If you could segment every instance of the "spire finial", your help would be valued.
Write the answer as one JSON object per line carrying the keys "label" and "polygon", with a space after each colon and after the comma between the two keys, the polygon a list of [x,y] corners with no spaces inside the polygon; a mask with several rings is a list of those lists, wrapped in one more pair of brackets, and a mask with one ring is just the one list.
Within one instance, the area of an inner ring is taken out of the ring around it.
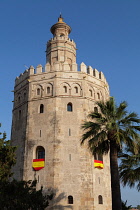
{"label": "spire finial", "polygon": [[58,19],[58,22],[63,22],[63,18],[61,13],[60,11],[60,15]]}

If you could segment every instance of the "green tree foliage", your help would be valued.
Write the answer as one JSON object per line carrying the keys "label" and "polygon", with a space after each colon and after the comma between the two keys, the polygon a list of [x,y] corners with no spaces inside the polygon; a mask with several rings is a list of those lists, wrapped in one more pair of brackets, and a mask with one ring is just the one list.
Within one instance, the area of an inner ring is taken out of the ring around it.
{"label": "green tree foliage", "polygon": [[10,182],[8,181],[0,181],[0,210],[6,209],[7,210],[13,210],[17,209],[22,210],[42,210],[46,208],[49,204],[49,199],[50,201],[53,197],[53,194],[43,195],[42,188],[41,189],[37,191],[36,188],[36,181],[18,181],[14,180]]}
{"label": "green tree foliage", "polygon": [[140,191],[140,144],[138,144],[138,148],[137,152],[132,148],[127,149],[126,152],[122,153],[119,154],[120,160],[121,158],[121,163],[119,168],[121,181],[123,185],[124,186],[128,185],[130,188],[135,186],[135,185],[137,186],[137,190]]}
{"label": "green tree foliage", "polygon": [[0,210],[13,210],[17,209],[22,210],[42,210],[46,208],[49,204],[49,200],[51,200],[53,196],[52,192],[51,194],[43,195],[42,188],[41,189],[37,191],[36,188],[36,181],[20,181],[12,180],[14,181],[9,181],[9,179],[12,175],[11,171],[11,167],[16,163],[15,153],[16,147],[10,145],[10,141],[6,141],[6,133],[4,132],[5,133],[0,133]]}
{"label": "green tree foliage", "polygon": [[[0,132],[0,180],[3,181],[8,180],[9,176],[10,178],[12,174],[11,171],[11,167],[16,163],[15,154],[16,147],[14,147],[10,145],[10,141],[7,141],[6,138],[6,134],[5,132],[3,133]],[[1,128],[1,123],[0,126]]]}
{"label": "green tree foliage", "polygon": [[9,179],[12,175],[11,171],[11,167],[16,163],[15,154],[16,147],[14,147],[10,145],[10,141],[6,141],[6,133],[0,133],[0,210],[43,210],[47,208],[48,209],[56,209],[63,210],[67,208],[72,209],[71,205],[64,206],[60,204],[61,200],[66,198],[65,193],[61,193],[56,197],[58,190],[50,189],[45,189],[41,188],[40,190],[36,190],[36,186],[37,182],[35,181],[19,181],[13,180],[9,181]]}
{"label": "green tree foliage", "polygon": [[139,209],[140,210],[140,205],[137,205],[137,209]]}
{"label": "green tree foliage", "polygon": [[120,185],[119,179],[118,162],[118,152],[125,146],[129,148],[130,147],[136,148],[137,139],[139,138],[138,131],[140,131],[140,125],[139,127],[140,120],[135,112],[131,112],[133,113],[128,113],[126,109],[128,104],[124,101],[118,106],[116,105],[113,97],[109,97],[111,98],[105,102],[101,101],[97,102],[98,107],[100,112],[94,112],[90,113],[88,117],[89,117],[90,121],[85,121],[82,127],[85,132],[82,137],[81,144],[83,144],[87,140],[89,148],[92,153],[105,154],[110,151],[110,158],[111,178],[112,200],[112,210],[121,210],[122,208],[121,200]]}

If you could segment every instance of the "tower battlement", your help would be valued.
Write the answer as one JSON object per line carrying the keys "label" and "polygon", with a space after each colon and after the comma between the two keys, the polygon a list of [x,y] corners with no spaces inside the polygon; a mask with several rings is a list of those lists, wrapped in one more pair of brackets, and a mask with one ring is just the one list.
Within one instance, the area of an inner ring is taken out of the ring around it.
{"label": "tower battlement", "polygon": [[95,79],[99,80],[103,82],[108,86],[108,84],[104,75],[103,72],[100,71],[100,73],[97,69],[90,67],[92,66],[87,66],[82,62],[78,67],[78,64],[76,63],[72,63],[71,71],[69,64],[66,62],[63,63],[63,64],[60,62],[56,62],[52,67],[49,63],[45,63],[47,64],[43,67],[40,63],[35,69],[33,66],[30,66],[30,68],[25,70],[23,74],[22,72],[19,76],[20,77],[16,77],[15,84],[15,86],[22,82],[23,81],[27,79],[32,75],[36,75],[48,73],[50,72],[51,73],[58,71],[62,71],[71,73],[76,72],[80,74],[80,73],[84,73],[91,76]]}

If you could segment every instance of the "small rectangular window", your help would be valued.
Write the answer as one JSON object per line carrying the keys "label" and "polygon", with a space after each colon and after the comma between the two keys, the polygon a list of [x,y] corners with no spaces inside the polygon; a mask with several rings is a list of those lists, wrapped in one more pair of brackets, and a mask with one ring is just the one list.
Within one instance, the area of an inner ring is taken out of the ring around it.
{"label": "small rectangular window", "polygon": [[69,154],[69,161],[71,161],[71,154]]}

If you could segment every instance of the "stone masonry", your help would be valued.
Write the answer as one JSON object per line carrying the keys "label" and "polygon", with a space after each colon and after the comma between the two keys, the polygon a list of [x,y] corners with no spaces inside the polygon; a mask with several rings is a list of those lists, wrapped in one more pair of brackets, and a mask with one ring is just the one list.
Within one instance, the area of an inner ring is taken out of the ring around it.
{"label": "stone masonry", "polygon": [[[63,206],[70,205],[73,210],[111,210],[111,197],[110,164],[109,155],[103,156],[104,169],[94,168],[94,158],[90,153],[86,145],[80,146],[80,140],[82,135],[81,124],[87,119],[87,115],[96,108],[96,101],[101,100],[106,101],[109,97],[109,87],[103,73],[93,68],[82,63],[79,68],[76,62],[76,43],[68,37],[72,29],[63,20],[62,16],[60,15],[58,22],[51,27],[53,38],[47,42],[46,53],[47,62],[44,69],[40,64],[36,69],[32,66],[22,74],[15,79],[13,116],[12,123],[12,145],[17,145],[17,162],[14,168],[14,177],[18,180],[31,180],[38,179],[37,187],[50,188],[58,189],[57,196],[65,192],[65,198],[61,200],[59,204]],[[45,166],[41,170],[35,171],[32,166],[32,161],[37,158],[37,148],[44,148],[45,156]],[[68,199],[68,195],[74,199],[72,205]],[[99,196],[102,196],[103,203],[99,205]],[[56,209],[52,207],[51,209]]]}

